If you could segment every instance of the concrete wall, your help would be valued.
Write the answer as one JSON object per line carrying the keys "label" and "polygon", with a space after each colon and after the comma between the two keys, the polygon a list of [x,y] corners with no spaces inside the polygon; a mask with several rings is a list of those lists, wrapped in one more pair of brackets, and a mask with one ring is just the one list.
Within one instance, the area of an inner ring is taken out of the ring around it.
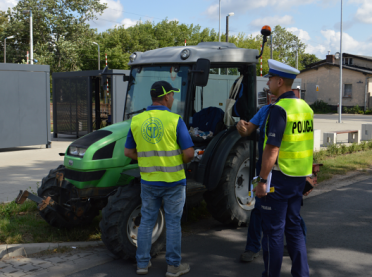
{"label": "concrete wall", "polygon": [[[306,95],[305,100],[307,103],[311,104],[317,100],[322,100],[330,105],[337,105],[339,102],[339,76],[340,72],[339,67],[329,65],[325,65],[317,69],[309,70],[299,74],[298,77],[302,79],[302,89],[306,90],[305,95]],[[343,69],[343,90],[344,88],[344,84],[352,84],[352,97],[342,97],[342,106],[354,106],[359,105],[360,107],[364,107],[365,91],[365,85],[366,79],[364,74],[359,72],[347,69]],[[316,91],[317,86],[319,86],[319,91]]]}

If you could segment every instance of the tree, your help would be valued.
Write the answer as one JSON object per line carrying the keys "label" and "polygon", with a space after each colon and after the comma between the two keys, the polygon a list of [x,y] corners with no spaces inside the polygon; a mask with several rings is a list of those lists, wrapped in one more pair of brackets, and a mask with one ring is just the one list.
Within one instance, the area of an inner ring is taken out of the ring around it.
{"label": "tree", "polygon": [[320,61],[321,60],[317,58],[316,55],[307,53],[305,53],[301,56],[301,59],[300,63],[302,67],[302,69],[306,68],[309,65],[316,62]]}
{"label": "tree", "polygon": [[9,23],[5,31],[5,36],[15,35],[15,39],[12,40],[9,55],[13,62],[21,62],[25,59],[26,53],[29,49],[29,41],[30,37],[29,30],[30,16],[21,12],[25,10],[32,10],[33,20],[34,50],[34,58],[40,60],[40,63],[46,63],[50,65],[52,72],[57,71],[62,71],[79,70],[83,63],[81,58],[86,48],[91,46],[91,40],[96,31],[88,26],[88,21],[97,18],[97,14],[101,14],[106,7],[106,4],[101,4],[99,0],[20,0],[13,10],[8,9],[7,14]]}
{"label": "tree", "polygon": [[296,63],[296,51],[298,51],[299,58],[304,54],[306,46],[298,37],[279,25],[275,26],[272,36],[273,38],[273,51],[276,52],[277,60],[285,63],[294,67],[295,67]]}

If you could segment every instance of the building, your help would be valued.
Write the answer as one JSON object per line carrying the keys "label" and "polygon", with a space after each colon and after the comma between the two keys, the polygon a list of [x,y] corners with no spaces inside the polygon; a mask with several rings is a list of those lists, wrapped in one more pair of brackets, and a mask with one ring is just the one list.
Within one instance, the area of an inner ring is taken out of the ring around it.
{"label": "building", "polygon": [[[318,100],[322,100],[331,106],[337,107],[340,95],[340,59],[335,59],[335,55],[327,55],[325,59],[307,66],[307,68],[301,71],[298,77],[302,79],[302,96],[307,103],[311,104]],[[362,108],[372,108],[372,56],[363,56],[344,53],[342,65],[342,107],[353,107],[357,105]]]}

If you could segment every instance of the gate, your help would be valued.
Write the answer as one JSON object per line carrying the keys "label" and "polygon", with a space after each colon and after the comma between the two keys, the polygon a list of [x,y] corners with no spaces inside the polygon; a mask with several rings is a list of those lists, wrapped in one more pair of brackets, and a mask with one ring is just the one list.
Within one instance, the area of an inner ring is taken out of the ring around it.
{"label": "gate", "polygon": [[[60,134],[65,134],[80,137],[95,130],[99,129],[104,125],[119,122],[123,120],[124,103],[126,92],[127,83],[123,81],[123,75],[108,75],[109,93],[107,96],[106,81],[102,81],[100,74],[102,70],[84,71],[71,72],[53,73],[52,77],[53,81],[53,136],[56,137]],[[112,73],[117,74],[129,74],[129,70],[107,70],[108,74]]]}

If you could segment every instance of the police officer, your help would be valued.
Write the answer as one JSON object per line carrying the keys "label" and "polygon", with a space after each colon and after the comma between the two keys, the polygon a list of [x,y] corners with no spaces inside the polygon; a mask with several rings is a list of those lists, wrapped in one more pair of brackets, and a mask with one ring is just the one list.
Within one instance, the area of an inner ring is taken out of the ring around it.
{"label": "police officer", "polygon": [[[300,210],[306,177],[312,173],[313,153],[313,110],[302,100],[297,98],[291,89],[294,80],[299,71],[289,66],[274,60],[269,60],[269,74],[265,75],[270,79],[267,83],[271,91],[277,98],[275,104],[271,106],[266,123],[265,137],[263,145],[263,153],[261,170],[259,176],[259,183],[254,190],[257,197],[261,198],[261,208],[263,236],[262,242],[265,270],[261,276],[266,277],[276,277],[280,275],[283,253],[283,233],[285,233],[289,255],[292,261],[292,276],[301,277],[309,276],[309,272],[305,242],[300,223]],[[275,192],[267,194],[267,178],[272,171],[271,187],[275,187]]]}
{"label": "police officer", "polygon": [[136,259],[137,263],[137,274],[147,274],[151,265],[150,256],[152,232],[157,219],[159,210],[163,201],[166,223],[166,259],[168,266],[166,276],[179,276],[190,271],[190,266],[185,263],[181,264],[181,227],[180,223],[186,196],[185,188],[186,184],[186,178],[183,164],[191,161],[194,155],[193,143],[184,122],[179,115],[170,111],[174,100],[173,94],[181,91],[164,81],[158,81],[153,84],[150,92],[153,104],[144,112],[133,117],[125,146],[125,156],[138,160],[141,176],[141,197],[142,201],[141,216],[141,223],[138,231]]}

